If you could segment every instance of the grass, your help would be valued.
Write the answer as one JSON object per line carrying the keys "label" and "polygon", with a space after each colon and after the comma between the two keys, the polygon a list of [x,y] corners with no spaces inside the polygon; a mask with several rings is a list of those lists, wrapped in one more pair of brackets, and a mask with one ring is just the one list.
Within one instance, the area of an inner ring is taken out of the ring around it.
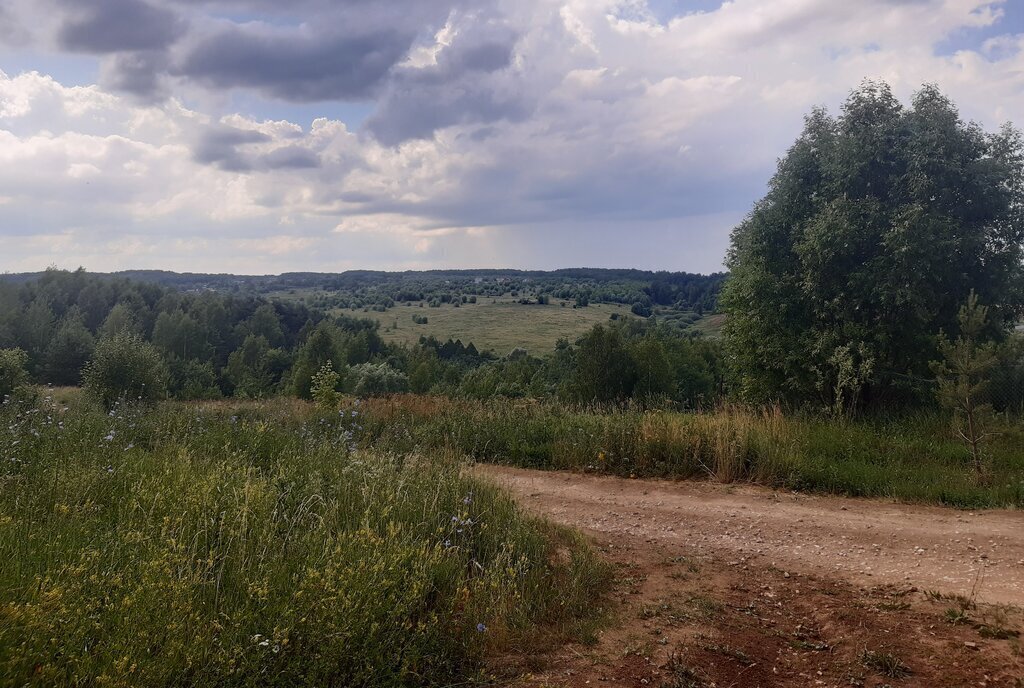
{"label": "grass", "polygon": [[961,508],[1024,507],[1024,426],[1008,421],[991,440],[992,479],[985,484],[975,479],[966,453],[940,415],[923,415],[884,420],[853,421],[728,407],[709,413],[573,410],[554,404],[519,401],[470,402],[430,397],[404,396],[365,403],[367,442],[407,450],[438,446],[483,461],[527,467],[609,473],[622,476],[677,478],[710,478],[724,482],[749,481],[780,488],[948,505]]}
{"label": "grass", "polygon": [[575,534],[522,514],[502,491],[465,475],[452,455],[425,451],[374,451],[357,448],[362,431],[359,413],[320,415],[304,404],[283,400],[266,405],[165,405],[154,411],[120,407],[108,415],[62,392],[61,398],[4,404],[0,414],[0,685],[136,686],[447,685],[480,679],[482,657],[510,646],[538,647],[591,633],[609,572]]}
{"label": "grass", "polygon": [[872,670],[887,677],[895,679],[905,678],[913,673],[910,667],[903,663],[900,658],[890,653],[879,651],[873,651],[865,649],[860,657],[863,665]]}
{"label": "grass", "polygon": [[[540,357],[553,351],[558,338],[565,337],[572,341],[586,333],[593,325],[607,323],[611,314],[629,315],[630,307],[616,304],[592,304],[588,307],[573,309],[571,301],[563,308],[556,299],[547,305],[522,305],[512,297],[490,298],[481,296],[476,304],[469,303],[454,307],[448,303],[436,308],[425,307],[420,308],[418,302],[408,307],[404,303],[382,312],[371,311],[354,313],[339,311],[346,314],[372,318],[381,323],[381,334],[386,342],[416,344],[421,336],[433,336],[440,340],[459,339],[467,345],[471,342],[481,351],[492,350],[499,355],[505,355],[518,346]],[[414,315],[427,317],[428,324],[415,324],[412,319]]]}

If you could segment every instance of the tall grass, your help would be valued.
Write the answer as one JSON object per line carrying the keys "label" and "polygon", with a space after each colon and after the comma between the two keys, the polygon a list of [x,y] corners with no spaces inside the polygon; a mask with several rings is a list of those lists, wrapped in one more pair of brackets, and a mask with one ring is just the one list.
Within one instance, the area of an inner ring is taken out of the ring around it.
{"label": "tall grass", "polygon": [[575,410],[552,404],[504,401],[478,403],[406,396],[370,401],[363,405],[365,422],[362,440],[371,445],[403,448],[445,447],[483,461],[530,467],[591,471],[638,477],[709,478],[725,482],[750,481],[777,487],[952,505],[964,508],[1024,506],[1024,429],[1018,419],[1005,418],[987,448],[992,457],[993,479],[984,485],[975,480],[967,452],[953,435],[946,419],[937,413],[881,419],[843,419],[783,414],[779,409],[757,410],[729,405],[707,413]]}
{"label": "tall grass", "polygon": [[506,495],[485,483],[464,476],[452,456],[356,448],[361,429],[360,414],[318,416],[308,406],[284,402],[261,407],[167,405],[154,412],[119,407],[109,414],[79,404],[64,408],[48,399],[39,405],[15,402],[0,407],[0,685],[92,686],[293,685],[342,686],[445,685],[477,677],[482,656],[512,643],[541,642],[587,632],[606,571],[586,546],[571,534],[521,514]]}

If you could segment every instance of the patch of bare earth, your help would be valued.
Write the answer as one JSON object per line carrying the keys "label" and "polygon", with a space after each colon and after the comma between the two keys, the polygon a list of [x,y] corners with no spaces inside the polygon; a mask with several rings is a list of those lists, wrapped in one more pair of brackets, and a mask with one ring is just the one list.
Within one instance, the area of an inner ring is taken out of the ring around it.
{"label": "patch of bare earth", "polygon": [[1024,626],[1024,514],[1013,512],[964,513],[946,509],[775,492],[759,488],[636,480],[553,472],[538,472],[487,466],[477,470],[516,493],[527,508],[587,533],[618,572],[611,598],[613,619],[592,645],[570,644],[539,656],[511,655],[493,660],[492,671],[504,684],[521,686],[718,686],[1024,686],[1024,664],[1019,635]]}

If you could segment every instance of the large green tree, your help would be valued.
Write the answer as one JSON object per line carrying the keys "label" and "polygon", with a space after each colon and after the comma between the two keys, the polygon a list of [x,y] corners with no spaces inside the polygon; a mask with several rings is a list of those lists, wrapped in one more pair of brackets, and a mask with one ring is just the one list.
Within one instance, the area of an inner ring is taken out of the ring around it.
{"label": "large green tree", "polygon": [[734,233],[727,261],[731,274],[720,301],[729,315],[726,330],[728,353],[738,388],[746,398],[847,407],[896,395],[903,375],[928,375],[928,362],[936,357],[936,333],[957,331],[957,311],[973,289],[990,308],[993,337],[1021,312],[1024,190],[1024,146],[1020,132],[1008,126],[993,135],[961,120],[955,105],[933,86],[924,86],[904,108],[886,84],[866,83],[852,93],[837,118],[817,109],[806,118],[804,132],[780,162],[767,194]]}

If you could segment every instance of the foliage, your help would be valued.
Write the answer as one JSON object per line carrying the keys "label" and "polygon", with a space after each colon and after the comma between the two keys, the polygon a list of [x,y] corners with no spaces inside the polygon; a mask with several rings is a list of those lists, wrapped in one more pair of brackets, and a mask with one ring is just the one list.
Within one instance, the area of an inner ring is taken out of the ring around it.
{"label": "foliage", "polygon": [[323,410],[336,410],[340,400],[340,394],[338,390],[341,377],[333,368],[333,363],[329,359],[311,379],[311,395],[317,407]]}
{"label": "foliage", "polygon": [[188,406],[174,402],[146,412],[120,405],[110,414],[74,402],[67,413],[53,406],[0,408],[0,646],[0,676],[11,685],[220,686],[337,686],[462,685],[478,677],[483,653],[511,646],[537,648],[588,632],[608,573],[581,539],[520,513],[512,500],[497,488],[462,475],[460,465],[442,456],[380,454],[351,448],[361,432],[355,415],[316,415],[309,406],[277,402],[261,406]]}
{"label": "foliage", "polygon": [[314,375],[328,364],[336,371],[342,370],[345,364],[345,356],[340,341],[341,337],[338,329],[322,322],[312,333],[298,351],[292,375],[292,382],[296,396],[308,399],[312,398],[312,380]]}
{"label": "foliage", "polygon": [[15,348],[16,349],[0,349],[0,401],[12,394],[18,388],[28,382],[28,374],[26,369],[29,358],[24,350]]}
{"label": "foliage", "polygon": [[409,390],[409,381],[407,376],[386,363],[364,363],[354,366],[351,370],[351,379],[353,383],[353,394],[361,398],[405,392]]}
{"label": "foliage", "polygon": [[221,398],[222,394],[218,381],[218,377],[215,369],[211,362],[194,359],[185,360],[174,357],[167,363],[168,369],[168,392],[170,396],[177,399],[194,400],[208,400]]}
{"label": "foliage", "polygon": [[629,397],[636,380],[636,371],[634,363],[628,354],[625,342],[619,329],[597,325],[579,342],[575,371],[567,386],[569,396],[579,402],[620,402]]}
{"label": "foliage", "polygon": [[992,322],[986,336],[996,338],[1017,315],[1024,304],[1022,241],[1024,237],[1024,140],[1010,127],[992,135],[961,121],[955,106],[932,85],[920,89],[909,108],[902,107],[885,84],[867,83],[852,93],[837,119],[818,109],[806,119],[804,131],[779,165],[768,194],[734,232],[727,262],[732,273],[720,299],[729,316],[724,329],[738,392],[753,401],[779,400],[826,407],[862,405],[906,398],[891,374],[925,376],[936,353],[934,332],[955,331],[957,310],[972,289],[991,307]]}
{"label": "foliage", "polygon": [[998,362],[996,345],[983,339],[988,322],[988,308],[980,304],[973,290],[959,312],[959,335],[955,341],[950,341],[944,334],[940,334],[938,348],[943,360],[933,363],[938,385],[937,394],[941,405],[953,413],[955,431],[968,448],[976,474],[979,478],[988,472],[982,444],[990,434],[987,428],[991,425],[993,409],[987,398],[990,385],[989,375]]}
{"label": "foliage", "polygon": [[291,355],[285,350],[280,348],[272,349],[265,335],[248,334],[239,348],[229,355],[225,375],[233,386],[234,397],[257,399],[271,396],[277,389],[284,375],[291,364]]}
{"label": "foliage", "polygon": [[73,308],[65,316],[45,352],[44,374],[46,381],[56,385],[75,385],[80,382],[83,368],[92,356],[95,346],[95,339],[85,325],[83,316],[77,308]]}
{"label": "foliage", "polygon": [[97,343],[92,361],[86,365],[83,375],[84,389],[108,409],[120,400],[154,401],[165,396],[167,383],[167,371],[164,363],[155,347],[138,336],[125,331]]}

